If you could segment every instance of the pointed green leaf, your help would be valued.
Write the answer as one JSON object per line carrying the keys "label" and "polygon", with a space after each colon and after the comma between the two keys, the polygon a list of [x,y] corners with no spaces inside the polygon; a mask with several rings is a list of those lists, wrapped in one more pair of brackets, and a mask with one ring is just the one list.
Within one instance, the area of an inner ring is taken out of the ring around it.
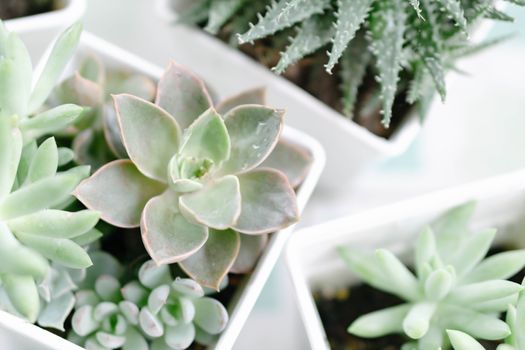
{"label": "pointed green leaf", "polygon": [[21,242],[30,247],[31,247],[49,259],[70,268],[86,268],[92,265],[91,259],[84,249],[72,241],[67,239],[63,239],[44,237],[33,235],[17,233],[17,238],[19,238]]}
{"label": "pointed green leaf", "polygon": [[197,326],[208,333],[213,335],[221,333],[226,327],[228,320],[228,314],[226,308],[217,300],[210,298],[202,298],[196,300],[194,303],[196,309],[196,313],[194,321]]}
{"label": "pointed green leaf", "polygon": [[295,194],[285,176],[281,173],[272,169],[259,169],[238,176],[240,186],[241,198],[241,214],[233,227],[237,231],[249,234],[258,234],[274,232],[289,226],[299,220],[299,214]]}
{"label": "pointed green leaf", "polygon": [[429,328],[430,322],[436,310],[436,304],[432,303],[417,303],[412,306],[403,321],[403,330],[410,338],[415,339],[419,339],[423,337],[427,332]]}
{"label": "pointed green leaf", "polygon": [[514,251],[509,251],[493,255],[485,259],[481,262],[463,278],[464,283],[470,283],[493,279],[507,279],[518,273],[525,265],[525,250],[518,250]]}
{"label": "pointed green leaf", "polygon": [[4,274],[0,276],[4,288],[11,302],[18,312],[24,316],[29,322],[34,323],[38,316],[40,305],[39,296],[35,282],[31,276]]}
{"label": "pointed green leaf", "polygon": [[258,22],[255,26],[251,26],[247,32],[238,36],[240,44],[253,41],[267,36],[289,27],[310,17],[315,14],[323,13],[325,9],[331,5],[329,0],[310,1],[308,0],[281,0],[271,4],[264,16],[260,16]]}
{"label": "pointed green leaf", "polygon": [[507,324],[498,318],[497,315],[492,315],[475,312],[465,308],[448,306],[444,311],[447,322],[447,328],[462,331],[476,338],[490,340],[497,340],[502,339],[510,335],[510,330]]}
{"label": "pointed green leaf", "polygon": [[9,118],[0,116],[0,202],[3,197],[9,194],[15,181],[22,151],[22,138],[20,132],[15,126],[14,120]]}
{"label": "pointed green leaf", "polygon": [[75,196],[86,206],[101,213],[101,219],[119,227],[139,227],[141,214],[147,202],[151,199],[164,191],[165,186],[157,181],[149,179],[142,174],[130,160],[118,160],[107,164],[89,178],[82,182],[76,189]]}
{"label": "pointed green leaf", "polygon": [[431,225],[435,233],[439,256],[443,258],[445,264],[449,264],[451,256],[455,255],[458,246],[461,246],[463,241],[469,237],[468,225],[475,209],[475,202],[468,202],[460,206],[450,209]]}
{"label": "pointed green leaf", "polygon": [[239,179],[232,175],[228,175],[217,180],[211,181],[204,186],[201,190],[180,196],[179,199],[179,206],[181,211],[184,216],[191,220],[216,229],[226,229],[234,225],[238,219],[241,212],[241,196]]}
{"label": "pointed green leaf", "polygon": [[182,129],[189,127],[200,115],[214,105],[211,98],[203,82],[187,69],[179,65],[172,61],[163,75],[158,84],[157,94],[155,103],[169,113],[178,123]]}
{"label": "pointed green leaf", "polygon": [[433,271],[425,282],[425,294],[429,300],[438,301],[442,299],[447,296],[451,289],[454,281],[452,274],[444,268]]}
{"label": "pointed green leaf", "polygon": [[252,104],[261,105],[265,105],[266,95],[266,88],[255,88],[248,90],[244,91],[234,96],[232,96],[222,101],[215,107],[218,114],[222,116],[226,115],[229,111],[236,107],[243,105],[248,105]]}
{"label": "pointed green leaf", "polygon": [[177,196],[172,192],[168,190],[163,194],[152,199],[146,205],[142,215],[141,226],[142,238],[146,249],[153,260],[158,264],[168,264],[180,261],[192,255],[203,246],[208,237],[208,231],[206,227],[201,225],[190,223],[178,210]]}
{"label": "pointed green leaf", "polygon": [[386,279],[383,271],[375,258],[375,256],[366,254],[356,251],[352,251],[344,247],[337,247],[337,251],[343,260],[354,274],[355,274],[362,280],[378,289],[388,292],[390,287]]}
{"label": "pointed green leaf", "polygon": [[51,137],[42,143],[38,148],[33,158],[28,170],[27,181],[34,182],[55,175],[58,167],[58,150],[57,145],[54,138]]}
{"label": "pointed green leaf", "polygon": [[467,305],[484,302],[509,296],[520,292],[524,288],[519,284],[504,280],[493,280],[491,281],[487,281],[469,284],[457,287],[451,292],[447,299],[452,302],[459,305]]}
{"label": "pointed green leaf", "polygon": [[227,129],[223,120],[213,109],[209,109],[197,118],[187,129],[184,134],[184,140],[179,153],[181,159],[185,157],[198,159],[208,159],[217,164],[230,158],[230,138]]}
{"label": "pointed green leaf", "polygon": [[421,279],[422,275],[424,266],[432,260],[437,254],[436,244],[434,234],[430,227],[426,227],[420,235],[419,234],[415,251],[415,265],[417,274]]}
{"label": "pointed green leaf", "polygon": [[454,266],[458,276],[462,276],[470,272],[483,258],[487,253],[497,232],[495,229],[488,229],[471,236],[462,246],[456,247],[456,252],[454,257],[450,262]]}
{"label": "pointed green leaf", "polygon": [[387,308],[367,314],[358,318],[349,326],[348,331],[350,333],[357,336],[367,338],[372,338],[384,336],[389,334],[402,332],[402,324],[404,319],[412,306],[406,304],[388,308]]}
{"label": "pointed green leaf", "polygon": [[[169,161],[178,150],[180,135],[180,130],[175,120],[167,113],[155,105],[149,102],[133,96],[125,94],[113,96],[118,119],[121,129],[122,140],[130,158],[141,172],[148,177],[167,183],[167,173]],[[153,138],[147,135],[155,135]]]}
{"label": "pointed green leaf", "polygon": [[221,166],[221,174],[235,174],[245,172],[254,168],[264,161],[273,150],[278,142],[283,125],[283,119],[284,111],[253,105],[245,105],[233,109],[224,116],[226,126],[231,142],[231,154],[228,160]]}
{"label": "pointed green leaf", "polygon": [[0,205],[0,218],[7,220],[26,215],[45,209],[51,208],[61,203],[69,197],[82,178],[79,174],[71,172],[67,173],[62,173],[55,176],[40,180],[22,188],[8,195]]}
{"label": "pointed green leaf", "polygon": [[33,89],[29,104],[29,112],[31,113],[37,110],[45,101],[48,97],[74,53],[78,44],[82,30],[82,24],[77,22],[66,30],[59,36],[52,49],[45,65]]}
{"label": "pointed green leaf", "polygon": [[210,229],[208,239],[203,247],[193,255],[178,264],[188,275],[202,286],[212,288],[218,290],[223,279],[226,275],[233,264],[238,254],[240,247],[240,242],[239,233],[232,230],[218,231]]}
{"label": "pointed green leaf", "polygon": [[455,350],[486,350],[479,342],[477,342],[474,338],[467,334],[459,331],[451,330],[446,330],[451,343]]}
{"label": "pointed green leaf", "polygon": [[388,251],[383,249],[376,250],[376,257],[379,266],[383,269],[385,277],[390,287],[390,292],[391,292],[407,300],[419,300],[420,292],[418,282],[414,276],[407,267],[400,262],[398,258]]}
{"label": "pointed green leaf", "polygon": [[83,110],[83,108],[73,104],[64,104],[38,114],[30,118],[25,119],[21,121],[20,126],[24,136],[25,144],[44,135],[54,133],[62,130],[73,123],[81,114]]}

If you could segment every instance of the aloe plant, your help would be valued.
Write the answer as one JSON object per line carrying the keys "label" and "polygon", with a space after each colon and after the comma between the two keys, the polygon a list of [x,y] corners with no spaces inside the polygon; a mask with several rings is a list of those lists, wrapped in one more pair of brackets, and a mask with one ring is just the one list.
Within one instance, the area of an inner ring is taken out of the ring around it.
{"label": "aloe plant", "polygon": [[239,102],[250,100],[254,94],[244,94],[213,107],[211,98],[202,81],[182,67],[172,62],[159,83],[155,105],[129,94],[115,95],[114,99],[122,140],[130,159],[110,162],[77,188],[76,195],[87,207],[101,212],[102,219],[118,227],[141,227],[143,242],[149,254],[157,264],[178,263],[185,272],[203,286],[218,288],[220,282],[231,268],[239,254],[242,233],[250,235],[265,235],[297,222],[298,215],[295,195],[287,177],[279,171],[268,168],[255,168],[267,158],[277,143],[283,124],[282,111],[259,105],[244,105],[230,108]]}
{"label": "aloe plant", "polygon": [[173,278],[167,265],[158,266],[151,260],[144,263],[138,271],[138,277],[121,286],[121,269],[111,256],[105,256],[105,266],[99,266],[97,273],[91,273],[94,285],[78,291],[76,309],[72,318],[72,330],[68,339],[88,349],[112,349],[121,348],[125,350],[172,349],[179,350],[188,348],[194,341],[207,345],[213,341],[217,334],[222,332],[228,321],[228,314],[223,305],[216,300],[206,296],[202,287],[192,280],[185,278]]}
{"label": "aloe plant", "polygon": [[[373,74],[379,84],[371,93],[375,96],[379,96],[382,102],[383,124],[388,128],[392,115],[392,108],[396,98],[405,98],[409,104],[426,105],[432,85],[444,101],[446,94],[444,76],[447,69],[454,67],[455,59],[466,51],[470,52],[488,46],[489,42],[473,46],[469,43],[468,34],[480,19],[487,18],[499,20],[512,21],[511,17],[496,9],[490,1],[478,0],[467,1],[451,0],[430,1],[372,0],[268,0],[255,2],[244,0],[200,0],[182,14],[181,22],[207,22],[205,29],[216,35],[222,29],[237,36],[240,44],[272,36],[290,36],[289,28],[294,28],[296,32],[274,69],[280,75],[290,66],[307,56],[328,47],[325,68],[329,74],[340,63],[339,77],[342,81],[341,87],[343,111],[351,119],[360,112],[355,110],[358,95],[367,74]],[[523,1],[510,1],[522,5]]]}
{"label": "aloe plant", "polygon": [[371,286],[406,300],[404,304],[377,311],[360,317],[347,328],[350,333],[361,337],[372,338],[394,333],[401,333],[414,341],[404,345],[409,349],[448,349],[447,330],[458,330],[476,339],[501,340],[511,335],[511,327],[499,318],[500,313],[505,311],[509,304],[515,304],[523,288],[520,284],[506,280],[525,267],[525,250],[509,251],[494,255],[483,260],[496,234],[496,230],[489,229],[476,233],[471,232],[468,227],[468,221],[473,211],[473,204],[470,203],[454,209],[441,218],[432,228],[428,227],[419,235],[414,254],[414,274],[397,257],[387,250],[380,249],[372,256],[341,248],[339,252],[352,271]]}
{"label": "aloe plant", "polygon": [[127,155],[120,139],[116,117],[111,98],[111,94],[122,93],[130,93],[149,101],[153,100],[155,96],[155,84],[152,79],[142,74],[132,73],[124,69],[107,68],[97,56],[87,55],[80,63],[75,73],[63,81],[57,86],[48,100],[48,104],[53,105],[69,104],[73,103],[85,107],[82,115],[62,134],[73,137],[72,146],[75,156],[75,161],[81,164],[90,165],[94,171],[106,163],[119,158],[125,158]]}

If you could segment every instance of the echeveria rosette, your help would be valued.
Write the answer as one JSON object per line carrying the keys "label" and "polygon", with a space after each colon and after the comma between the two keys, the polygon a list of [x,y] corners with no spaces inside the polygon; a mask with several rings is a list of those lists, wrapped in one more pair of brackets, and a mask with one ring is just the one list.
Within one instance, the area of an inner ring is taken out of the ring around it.
{"label": "echeveria rosette", "polygon": [[463,332],[474,338],[489,340],[500,340],[509,336],[511,331],[509,326],[498,317],[510,304],[514,304],[523,288],[520,284],[506,280],[521,270],[525,265],[525,251],[521,250],[499,253],[482,260],[488,251],[497,231],[489,228],[473,235],[468,229],[468,221],[474,206],[470,203],[452,210],[434,225],[436,235],[431,228],[426,228],[420,235],[416,245],[414,262],[415,274],[402,264],[392,253],[383,249],[377,250],[373,257],[341,248],[340,253],[352,271],[367,283],[376,288],[404,299],[406,303],[374,312],[360,317],[351,324],[348,330],[351,334],[367,338],[373,338],[400,332],[415,341],[406,345],[408,349],[448,349],[447,330],[455,330]]}
{"label": "echeveria rosette", "polygon": [[8,32],[0,20],[0,118],[10,118],[14,124],[20,128],[24,145],[45,135],[53,133],[63,129],[75,121],[83,110],[80,106],[69,104],[60,105],[48,110],[42,110],[43,104],[48,97],[74,53],[83,27],[78,23],[65,30],[57,39],[50,51],[49,56],[38,77],[33,72],[31,60],[27,50],[20,38],[14,33]]}
{"label": "echeveria rosette", "polygon": [[[141,227],[144,244],[149,254],[157,264],[178,263],[185,272],[203,286],[218,288],[221,281],[233,265],[240,248],[240,234],[261,235],[276,231],[297,221],[298,215],[295,194],[286,176],[279,171],[267,168],[257,168],[276,147],[283,124],[282,111],[259,105],[242,105],[228,110],[227,102],[214,109],[208,93],[203,83],[183,68],[172,63],[160,81],[155,105],[132,95],[121,94],[114,97],[122,139],[130,159],[114,161],[106,165],[78,187],[76,195],[87,207],[98,210],[105,221],[120,227]],[[227,110],[222,118],[216,110]]]}
{"label": "echeveria rosette", "polygon": [[94,281],[94,287],[77,292],[77,307],[72,319],[72,331],[69,336],[70,339],[89,350],[94,349],[100,350],[121,348],[125,350],[171,350],[187,349],[194,341],[208,345],[226,327],[228,315],[224,306],[214,299],[205,296],[203,289],[193,280],[185,278],[173,278],[167,265],[158,266],[152,261],[146,261],[139,270],[138,278],[127,283],[121,287],[118,274],[101,273]]}
{"label": "echeveria rosette", "polygon": [[156,86],[152,79],[142,74],[134,73],[121,69],[108,69],[98,57],[93,55],[88,55],[82,59],[76,72],[58,85],[48,101],[50,105],[75,104],[85,107],[84,111],[71,127],[62,133],[71,137],[76,161],[80,164],[89,164],[94,170],[115,159],[128,157],[120,138],[115,112],[111,98],[111,94],[122,93],[130,93],[152,102],[155,98]]}
{"label": "echeveria rosette", "polygon": [[38,286],[49,277],[51,261],[64,267],[82,269],[91,265],[91,261],[85,250],[73,240],[83,240],[87,236],[93,236],[93,229],[99,218],[98,212],[87,210],[72,212],[60,210],[74,199],[71,194],[80,181],[89,175],[89,167],[76,167],[63,172],[56,172],[61,161],[57,146],[53,138],[49,138],[38,147],[34,141],[23,146],[22,132],[15,127],[12,118],[0,118],[0,273],[1,287],[8,297],[12,308],[33,323],[37,320],[41,307]]}

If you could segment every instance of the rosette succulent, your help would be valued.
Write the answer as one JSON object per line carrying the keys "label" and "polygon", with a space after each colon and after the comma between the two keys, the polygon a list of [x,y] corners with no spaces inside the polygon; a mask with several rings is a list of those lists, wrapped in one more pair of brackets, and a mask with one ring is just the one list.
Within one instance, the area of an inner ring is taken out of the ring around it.
{"label": "rosette succulent", "polygon": [[508,251],[491,256],[483,260],[491,245],[496,233],[493,229],[484,230],[475,234],[468,229],[468,219],[474,207],[471,203],[453,210],[434,225],[435,232],[429,227],[422,232],[417,242],[414,257],[414,274],[389,251],[380,249],[372,256],[352,252],[346,249],[340,249],[341,255],[353,272],[373,287],[404,299],[406,303],[374,312],[360,317],[351,324],[347,331],[354,335],[367,338],[372,338],[394,333],[401,333],[413,341],[406,344],[407,349],[445,349],[449,347],[446,330],[458,330],[478,339],[500,340],[510,336],[511,328],[499,318],[500,313],[505,311],[510,303],[514,305],[523,287],[519,284],[506,280],[525,267],[525,250]]}
{"label": "rosette succulent", "polygon": [[[280,75],[289,67],[307,56],[313,55],[314,66],[325,60],[324,69],[330,73],[335,69],[341,84],[340,88],[342,112],[350,118],[363,118],[369,108],[381,108],[383,115],[382,122],[387,128],[390,123],[395,100],[412,105],[418,103],[423,109],[428,102],[429,92],[437,91],[444,101],[446,94],[444,74],[447,69],[453,68],[458,57],[476,52],[493,43],[471,44],[468,33],[484,18],[507,21],[513,21],[511,17],[495,8],[492,1],[480,0],[465,1],[453,0],[415,0],[411,1],[391,0],[273,0],[254,1],[240,0],[194,0],[191,7],[185,0],[172,0],[177,7],[184,9],[180,21],[185,22],[201,23],[210,33],[236,37],[241,44],[265,38],[271,43],[269,49],[283,50],[273,69]],[[309,78],[306,74],[302,79],[311,79],[314,85],[320,74],[320,68]],[[368,101],[362,101],[368,94],[374,96]],[[511,1],[516,4],[524,5],[523,1]]]}
{"label": "rosette succulent", "polygon": [[94,171],[101,166],[117,158],[126,158],[127,154],[121,142],[114,108],[111,99],[111,94],[122,93],[129,93],[149,101],[154,100],[156,87],[152,79],[142,74],[133,74],[126,70],[118,68],[107,68],[99,58],[93,55],[88,55],[81,61],[77,70],[74,74],[63,81],[57,86],[48,101],[50,105],[75,104],[85,107],[82,114],[68,130],[64,133],[73,137],[72,145],[77,163],[90,165]]}
{"label": "rosette succulent", "polygon": [[127,94],[115,95],[114,99],[122,140],[130,159],[111,162],[103,167],[76,189],[76,197],[88,207],[101,212],[101,218],[114,226],[131,228],[140,226],[146,250],[157,264],[179,263],[181,269],[201,285],[217,289],[239,255],[241,235],[262,235],[276,231],[297,222],[298,214],[295,194],[286,176],[280,171],[269,168],[257,168],[276,147],[283,124],[283,112],[269,107],[249,104],[231,108],[232,100],[228,100],[214,108],[208,92],[203,83],[192,74],[172,62],[159,82],[155,104]]}
{"label": "rosette succulent", "polygon": [[[78,291],[76,310],[73,315],[70,339],[89,350],[115,349],[120,348],[127,350],[179,350],[188,348],[194,341],[208,345],[226,326],[228,319],[227,311],[221,303],[214,299],[205,296],[204,290],[190,278],[172,278],[168,265],[158,266],[151,260],[144,263],[139,269],[138,278],[127,283],[122,287],[119,281],[118,269],[111,269],[104,272],[100,271],[94,282],[94,287]],[[113,259],[108,256],[106,260]]]}

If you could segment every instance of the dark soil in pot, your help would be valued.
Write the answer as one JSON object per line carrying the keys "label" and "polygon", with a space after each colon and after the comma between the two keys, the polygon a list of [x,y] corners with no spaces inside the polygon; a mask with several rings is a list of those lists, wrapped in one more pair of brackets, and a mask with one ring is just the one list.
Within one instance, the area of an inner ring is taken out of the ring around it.
{"label": "dark soil in pot", "polygon": [[15,18],[23,17],[32,15],[51,11],[56,8],[56,1],[52,0],[1,0],[0,5],[0,19],[5,20]]}
{"label": "dark soil in pot", "polygon": [[[399,350],[403,344],[410,339],[402,335],[391,335],[379,338],[371,339],[362,338],[349,334],[347,331],[348,326],[359,317],[368,313],[404,303],[401,299],[364,284],[358,284],[347,288],[338,290],[333,295],[326,295],[319,292],[314,294],[317,309],[319,313],[331,350]],[[509,280],[520,284],[525,276],[525,269]],[[487,350],[496,350],[498,342],[487,342],[481,342]],[[489,252],[489,256],[510,249],[494,248]]]}
{"label": "dark soil in pot", "polygon": [[[316,53],[301,60],[289,68],[283,73],[284,77],[333,109],[344,115],[342,100],[341,83],[339,71],[339,65],[335,67],[332,75],[328,74],[323,67],[326,62],[326,50],[320,49]],[[413,112],[413,107],[406,102],[407,89],[400,89],[393,106],[391,124],[389,128],[385,128],[381,123],[382,116],[381,111],[381,101],[376,95],[378,84],[375,79],[373,72],[368,72],[360,89],[355,110],[353,121],[367,129],[374,134],[389,139],[409,113]],[[288,38],[288,34],[284,34],[255,41],[254,45],[248,43],[241,45],[238,49],[258,62],[270,69],[276,65],[280,58],[281,53],[290,42],[281,40],[283,38]],[[217,35],[222,41],[229,42],[231,35],[226,29]],[[409,81],[411,77],[405,77],[401,74],[400,81]]]}

